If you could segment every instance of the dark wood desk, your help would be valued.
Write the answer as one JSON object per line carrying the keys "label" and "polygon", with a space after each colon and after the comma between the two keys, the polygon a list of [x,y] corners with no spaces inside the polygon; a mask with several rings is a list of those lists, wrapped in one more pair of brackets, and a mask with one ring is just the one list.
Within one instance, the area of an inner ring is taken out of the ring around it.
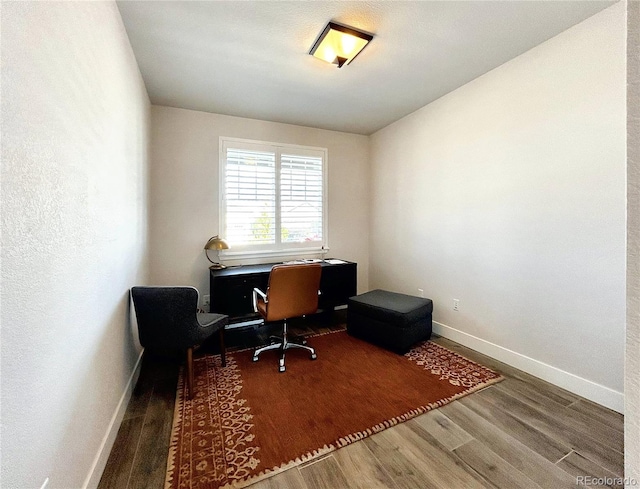
{"label": "dark wood desk", "polygon": [[[210,311],[229,315],[229,321],[234,323],[254,319],[259,316],[253,312],[252,293],[254,287],[266,291],[271,268],[278,263],[257,265],[246,265],[217,270],[210,270],[210,298],[211,302]],[[357,263],[347,262],[340,264],[331,264],[321,261],[322,271],[320,289],[319,308],[325,310],[332,309],[336,306],[346,304],[348,298],[357,294]]]}

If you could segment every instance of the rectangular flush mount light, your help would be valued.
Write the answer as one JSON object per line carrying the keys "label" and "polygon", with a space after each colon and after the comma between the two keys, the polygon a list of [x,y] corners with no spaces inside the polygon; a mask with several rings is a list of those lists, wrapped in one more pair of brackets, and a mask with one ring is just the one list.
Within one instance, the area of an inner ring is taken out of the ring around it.
{"label": "rectangular flush mount light", "polygon": [[350,63],[371,40],[374,36],[352,28],[329,22],[311,49],[309,54],[330,63],[337,64],[338,68]]}

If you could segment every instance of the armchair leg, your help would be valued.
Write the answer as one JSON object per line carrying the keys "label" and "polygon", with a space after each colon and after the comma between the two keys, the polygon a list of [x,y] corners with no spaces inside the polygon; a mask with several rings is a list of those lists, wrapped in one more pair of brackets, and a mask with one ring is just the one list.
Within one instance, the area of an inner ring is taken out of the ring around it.
{"label": "armchair leg", "polygon": [[188,348],[187,353],[187,374],[188,396],[191,400],[193,396],[194,384],[193,359],[193,348]]}
{"label": "armchair leg", "polygon": [[219,339],[221,355],[222,365],[224,367],[226,367],[226,352],[224,338],[224,327],[219,330]]}

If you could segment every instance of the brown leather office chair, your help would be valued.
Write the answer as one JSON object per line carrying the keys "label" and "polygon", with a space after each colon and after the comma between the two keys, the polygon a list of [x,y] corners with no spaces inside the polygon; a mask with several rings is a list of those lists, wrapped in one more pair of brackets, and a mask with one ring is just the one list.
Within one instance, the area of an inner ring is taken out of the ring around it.
{"label": "brown leather office chair", "polygon": [[311,359],[317,359],[315,350],[305,344],[290,342],[287,336],[287,319],[308,315],[316,312],[318,307],[318,300],[321,271],[321,264],[311,264],[277,265],[272,268],[266,293],[255,287],[253,291],[253,300],[254,310],[262,315],[265,322],[284,320],[283,336],[277,338],[277,342],[255,350],[253,360],[258,362],[258,357],[263,351],[280,349],[279,372],[285,372],[285,350],[293,348],[305,349],[311,353]]}

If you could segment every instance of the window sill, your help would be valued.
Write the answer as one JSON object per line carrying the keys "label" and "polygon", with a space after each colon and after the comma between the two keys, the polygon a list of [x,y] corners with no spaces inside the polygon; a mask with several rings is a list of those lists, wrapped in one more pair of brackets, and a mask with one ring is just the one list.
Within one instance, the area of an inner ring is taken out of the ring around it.
{"label": "window sill", "polygon": [[251,259],[291,257],[292,258],[307,255],[325,255],[329,252],[329,248],[323,247],[318,248],[305,248],[291,249],[275,250],[253,251],[238,251],[234,252],[230,251],[224,252],[220,252],[220,260],[229,261]]}

